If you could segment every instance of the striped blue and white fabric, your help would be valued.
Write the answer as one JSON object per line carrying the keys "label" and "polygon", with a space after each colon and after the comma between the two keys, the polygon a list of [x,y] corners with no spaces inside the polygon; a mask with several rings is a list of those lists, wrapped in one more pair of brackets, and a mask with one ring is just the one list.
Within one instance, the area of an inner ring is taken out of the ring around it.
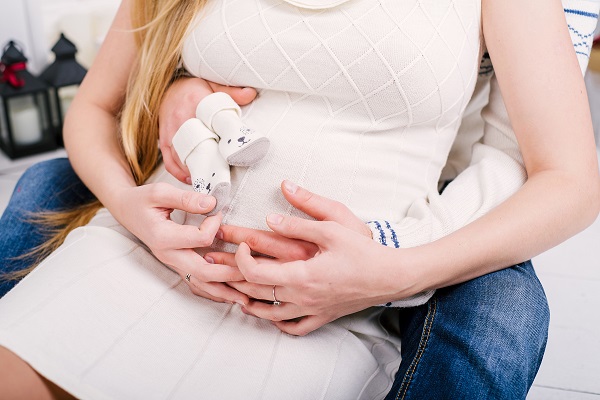
{"label": "striped blue and white fabric", "polygon": [[573,1],[565,0],[563,3],[569,31],[574,45],[574,49],[584,72],[588,63],[597,23],[598,17],[599,1]]}

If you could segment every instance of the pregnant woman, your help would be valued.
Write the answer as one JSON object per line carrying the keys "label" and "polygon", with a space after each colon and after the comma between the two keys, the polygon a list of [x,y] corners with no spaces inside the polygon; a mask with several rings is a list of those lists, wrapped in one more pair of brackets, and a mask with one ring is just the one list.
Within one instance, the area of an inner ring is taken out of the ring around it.
{"label": "pregnant woman", "polygon": [[[383,398],[390,390],[400,359],[396,311],[379,305],[403,307],[424,304],[436,289],[461,282],[516,264],[572,235],[595,219],[598,212],[598,170],[584,87],[560,5],[537,1],[454,0],[218,1],[123,1],[112,29],[71,110],[65,140],[74,168],[105,207],[84,227],[72,231],[65,243],[0,302],[0,362],[16,375],[7,383],[9,390],[46,390],[54,384],[80,398],[282,398],[315,399]],[[244,122],[270,138],[270,152],[256,166],[231,169],[232,199],[221,215],[202,217],[214,207],[214,198],[190,192],[158,164],[158,107],[180,61],[190,74],[223,84],[257,88],[260,96],[243,111]],[[510,162],[492,171],[479,170],[439,196],[436,185],[473,91],[485,45],[490,52],[527,170],[527,182],[503,178]],[[230,226],[274,231],[289,238],[290,248],[312,241],[313,252],[304,260],[254,258],[245,242],[236,249],[220,241],[210,247],[222,221]],[[292,182],[347,206],[338,221],[307,221],[286,201],[308,193]],[[502,184],[513,197],[494,196],[482,208],[472,194]],[[532,236],[532,226],[547,233]]]}

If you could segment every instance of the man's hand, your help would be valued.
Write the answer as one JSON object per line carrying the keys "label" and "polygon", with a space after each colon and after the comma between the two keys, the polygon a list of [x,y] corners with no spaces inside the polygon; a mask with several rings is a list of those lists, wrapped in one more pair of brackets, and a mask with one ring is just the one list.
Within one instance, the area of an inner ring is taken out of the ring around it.
{"label": "man's hand", "polygon": [[[236,254],[214,252],[206,254],[206,258],[217,263],[238,267],[246,280],[230,282],[227,284],[252,299],[244,306],[244,311],[255,316],[273,321],[282,331],[296,335],[304,335],[337,318],[388,301],[391,295],[389,288],[380,287],[376,282],[381,282],[384,271],[370,270],[369,266],[391,251],[372,240],[370,229],[343,204],[317,195],[288,181],[282,183],[282,192],[290,204],[316,219],[316,221],[278,215],[269,216],[267,222],[274,232],[269,232],[232,226],[222,226],[217,235],[222,240],[240,245]],[[265,302],[273,299],[274,285],[277,298],[283,304],[276,306]],[[257,257],[251,255],[251,250],[271,257]]]}
{"label": "man's hand", "polygon": [[186,166],[179,158],[172,145],[172,140],[175,134],[182,124],[190,118],[194,118],[197,104],[205,97],[214,92],[223,92],[228,94],[240,105],[245,105],[253,101],[257,94],[256,90],[249,88],[230,87],[203,80],[205,79],[184,77],[174,82],[167,91],[159,110],[159,143],[165,166],[168,172],[181,181],[190,184],[190,174]]}

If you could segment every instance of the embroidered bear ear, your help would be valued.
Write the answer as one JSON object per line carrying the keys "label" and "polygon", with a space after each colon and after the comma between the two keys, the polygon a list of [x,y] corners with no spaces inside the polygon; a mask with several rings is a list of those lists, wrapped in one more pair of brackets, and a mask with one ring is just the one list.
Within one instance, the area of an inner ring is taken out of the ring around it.
{"label": "embroidered bear ear", "polygon": [[347,2],[351,0],[283,0],[292,5],[303,8],[310,9],[323,9],[332,8]]}

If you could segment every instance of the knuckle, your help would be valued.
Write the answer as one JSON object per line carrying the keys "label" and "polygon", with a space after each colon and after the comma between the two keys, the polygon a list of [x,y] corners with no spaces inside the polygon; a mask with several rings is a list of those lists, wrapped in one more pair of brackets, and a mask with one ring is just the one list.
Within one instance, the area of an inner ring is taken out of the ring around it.
{"label": "knuckle", "polygon": [[349,209],[342,203],[338,201],[332,201],[331,206],[330,204],[331,210],[331,212],[333,216],[336,220],[342,220],[348,217],[348,215]]}
{"label": "knuckle", "polygon": [[270,311],[266,312],[263,312],[262,318],[272,321],[279,321],[275,315],[274,312]]}
{"label": "knuckle", "polygon": [[194,285],[190,283],[188,283],[188,285],[192,293],[197,296],[203,296],[204,294],[204,292]]}
{"label": "knuckle", "polygon": [[307,260],[312,257],[311,251],[310,251],[307,247],[303,246],[298,245],[300,246],[296,246],[289,248],[290,257],[295,260]]}
{"label": "knuckle", "polygon": [[304,199],[305,202],[308,203],[313,203],[316,199],[316,198],[315,194],[307,190],[303,190],[302,192]]}
{"label": "knuckle", "polygon": [[299,220],[293,217],[289,217],[288,219],[287,217],[287,226],[289,231],[294,232],[298,231],[299,227]]}
{"label": "knuckle", "polygon": [[296,336],[306,336],[310,331],[307,327],[303,326],[296,326],[291,328],[289,333]]}
{"label": "knuckle", "polygon": [[314,308],[316,308],[319,302],[318,301],[315,297],[309,296],[308,298],[307,296],[306,303],[307,307]]}
{"label": "knuckle", "polygon": [[333,210],[338,212],[340,213],[344,213],[349,210],[346,205],[340,202],[335,200],[331,200],[331,204],[330,205]]}
{"label": "knuckle", "polygon": [[207,232],[203,232],[205,231],[198,230],[198,235],[195,241],[194,239],[190,238],[190,247],[206,247],[210,246],[213,242],[213,236],[212,236]]}
{"label": "knuckle", "polygon": [[192,205],[194,197],[194,193],[189,191],[183,191],[181,194],[181,199],[180,197],[181,205],[183,210],[187,210]]}
{"label": "knuckle", "polygon": [[[256,273],[253,269],[249,269],[245,271],[244,275],[247,281],[251,283],[258,283],[259,281],[259,276],[257,272]],[[251,293],[254,295],[255,295],[255,293]]]}
{"label": "knuckle", "polygon": [[151,200],[155,202],[159,202],[163,200],[169,190],[169,185],[163,182],[159,182],[154,184],[148,185],[149,196]]}
{"label": "knuckle", "polygon": [[261,242],[262,242],[258,235],[254,234],[251,234],[245,238],[245,242],[250,248],[254,250],[260,247]]}
{"label": "knuckle", "polygon": [[339,226],[340,225],[336,222],[332,221],[324,221],[322,227],[322,234],[325,240],[327,241],[331,241],[335,238],[337,230]]}
{"label": "knuckle", "polygon": [[196,270],[192,274],[196,281],[200,283],[200,284],[207,283],[209,282],[209,278],[208,280],[206,274],[204,274],[202,270]]}

